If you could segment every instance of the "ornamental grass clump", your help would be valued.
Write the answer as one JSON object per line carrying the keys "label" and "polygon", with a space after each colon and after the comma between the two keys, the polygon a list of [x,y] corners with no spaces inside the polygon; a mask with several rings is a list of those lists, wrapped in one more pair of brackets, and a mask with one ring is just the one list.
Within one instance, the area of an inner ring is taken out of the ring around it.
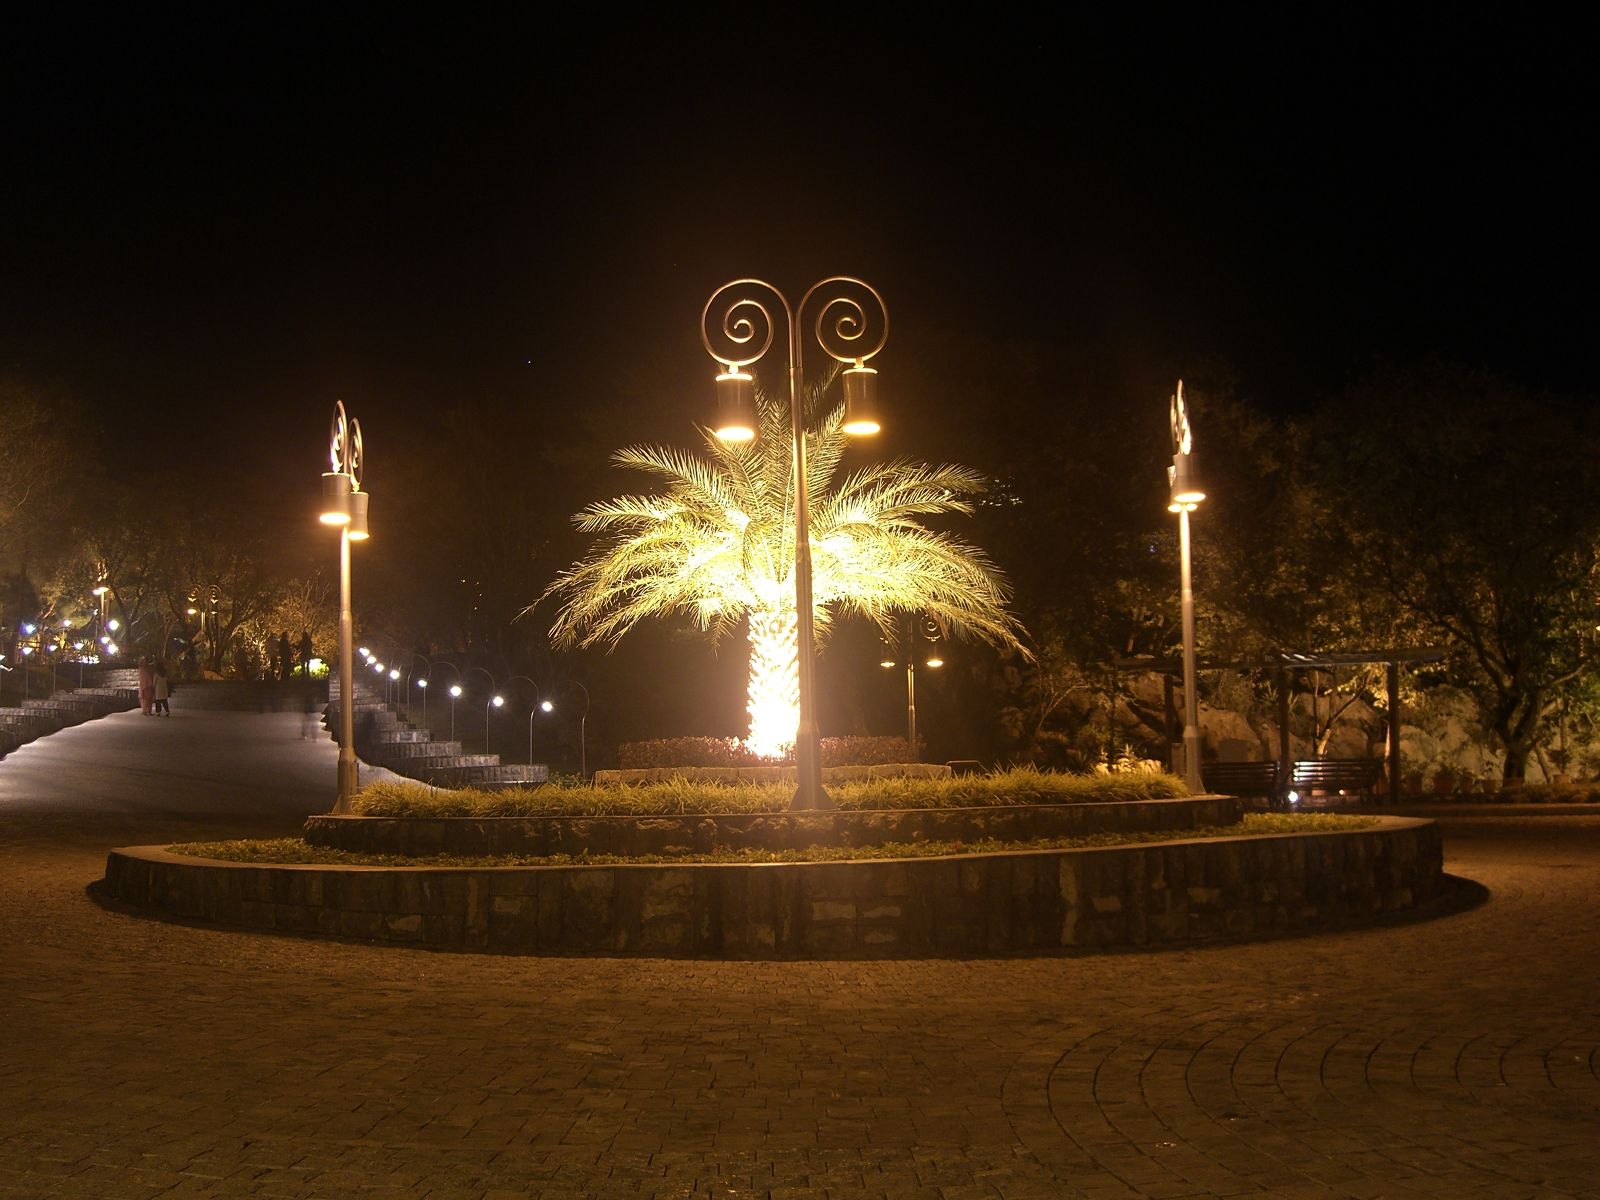
{"label": "ornamental grass clump", "polygon": [[[494,791],[438,790],[412,783],[381,783],[368,786],[354,799],[353,812],[359,816],[401,818],[557,816],[656,816],[698,814],[735,815],[786,812],[793,794],[793,782],[724,784],[678,778],[638,785],[592,786],[553,783],[534,788],[514,788]],[[840,810],[937,809],[1052,804],[1123,802],[1187,796],[1183,780],[1161,771],[1130,771],[1104,775],[1074,775],[1015,768],[995,773],[937,778],[889,777],[830,785],[829,790]]]}
{"label": "ornamental grass clump", "polygon": [[752,864],[859,861],[1117,847],[1179,841],[1317,833],[1353,832],[1376,826],[1375,817],[1332,814],[1247,814],[1240,825],[1210,826],[1181,831],[1136,831],[1010,841],[984,838],[961,842],[932,841],[861,846],[812,846],[802,849],[741,848],[676,854],[619,855],[610,853],[478,855],[442,854],[424,857],[355,852],[310,845],[300,838],[175,844],[167,847],[169,853],[241,863],[448,868],[466,869],[507,867],[690,864]]}

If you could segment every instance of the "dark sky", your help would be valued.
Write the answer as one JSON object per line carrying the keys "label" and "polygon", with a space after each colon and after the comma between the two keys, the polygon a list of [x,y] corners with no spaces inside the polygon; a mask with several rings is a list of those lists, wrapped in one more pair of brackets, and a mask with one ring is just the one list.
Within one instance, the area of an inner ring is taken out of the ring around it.
{"label": "dark sky", "polygon": [[1520,25],[1331,25],[1308,19],[1247,26],[1073,23],[978,30],[906,11],[865,25],[825,5],[760,29],[749,12],[724,13],[731,35],[673,17],[642,25],[467,22],[456,16],[333,27],[323,18],[174,16],[169,23],[21,25],[0,52],[0,369],[64,388],[110,422],[131,454],[181,441],[202,456],[316,457],[332,400],[343,396],[374,435],[453,402],[584,402],[659,378],[665,403],[708,372],[697,332],[704,297],[727,277],[757,273],[797,290],[826,273],[862,274],[887,296],[894,324],[884,369],[900,350],[934,371],[944,335],[1068,345],[1167,365],[1220,355],[1266,408],[1292,412],[1380,359],[1436,353],[1494,367],[1535,386],[1588,390],[1596,243],[1591,171],[1597,98],[1574,29]]}

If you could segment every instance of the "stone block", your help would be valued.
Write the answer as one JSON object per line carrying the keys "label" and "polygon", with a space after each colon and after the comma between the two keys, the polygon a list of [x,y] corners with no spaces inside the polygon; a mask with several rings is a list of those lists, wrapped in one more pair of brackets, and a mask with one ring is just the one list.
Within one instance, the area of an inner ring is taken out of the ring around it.
{"label": "stone block", "polygon": [[421,917],[422,939],[423,943],[430,946],[450,948],[460,948],[464,943],[464,917],[453,914],[440,915],[426,914]]}
{"label": "stone block", "polygon": [[616,870],[612,868],[581,867],[559,869],[563,888],[560,940],[563,947],[572,950],[602,950],[615,948],[616,915],[614,902],[616,895]]}
{"label": "stone block", "polygon": [[858,915],[857,906],[852,900],[813,900],[809,903],[807,914],[810,921],[814,923],[827,922],[854,921]]}
{"label": "stone block", "polygon": [[418,914],[392,914],[385,914],[384,923],[387,940],[405,942],[422,940],[422,916]]}
{"label": "stone block", "polygon": [[820,957],[834,957],[846,954],[855,948],[855,929],[852,923],[830,923],[808,925],[805,933],[804,952]]}
{"label": "stone block", "polygon": [[348,912],[379,913],[390,907],[390,884],[389,873],[381,869],[353,869],[341,875],[338,900],[339,907]]}
{"label": "stone block", "polygon": [[378,912],[360,911],[344,909],[339,914],[339,934],[345,937],[378,940],[384,937],[385,931],[383,914]]}

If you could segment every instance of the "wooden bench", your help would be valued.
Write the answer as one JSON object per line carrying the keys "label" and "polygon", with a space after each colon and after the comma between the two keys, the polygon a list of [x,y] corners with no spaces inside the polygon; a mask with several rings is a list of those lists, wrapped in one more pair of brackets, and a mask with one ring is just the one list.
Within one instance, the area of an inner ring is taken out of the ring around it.
{"label": "wooden bench", "polygon": [[1278,794],[1278,761],[1250,761],[1246,762],[1215,762],[1202,764],[1202,780],[1207,792],[1240,797],[1262,797],[1275,802]]}
{"label": "wooden bench", "polygon": [[1358,794],[1367,801],[1372,801],[1375,787],[1383,769],[1383,760],[1378,758],[1355,758],[1351,759],[1326,759],[1297,761],[1293,764],[1291,788],[1302,800],[1310,793]]}

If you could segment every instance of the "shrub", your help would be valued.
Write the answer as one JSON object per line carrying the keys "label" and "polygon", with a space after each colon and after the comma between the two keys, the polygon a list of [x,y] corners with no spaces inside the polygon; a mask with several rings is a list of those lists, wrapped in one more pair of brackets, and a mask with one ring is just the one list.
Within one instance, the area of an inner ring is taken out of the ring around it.
{"label": "shrub", "polygon": [[[793,761],[792,755],[782,761],[763,758],[748,751],[739,740],[731,738],[680,737],[624,743],[618,747],[618,764],[623,769],[641,769],[671,767],[730,767],[776,765]],[[893,764],[914,761],[906,738],[894,736],[851,736],[821,739],[821,758],[824,766]]]}
{"label": "shrub", "polygon": [[[491,791],[437,790],[415,783],[381,783],[368,786],[353,801],[357,815],[389,817],[448,817],[732,814],[786,811],[793,793],[793,783],[729,785],[679,779],[640,785],[598,786],[559,784]],[[830,793],[841,810],[983,807],[1006,805],[1117,802],[1186,796],[1183,780],[1163,772],[1133,770],[1104,775],[1069,775],[1019,768],[1002,772],[931,779],[902,777],[854,781],[833,786]]]}

